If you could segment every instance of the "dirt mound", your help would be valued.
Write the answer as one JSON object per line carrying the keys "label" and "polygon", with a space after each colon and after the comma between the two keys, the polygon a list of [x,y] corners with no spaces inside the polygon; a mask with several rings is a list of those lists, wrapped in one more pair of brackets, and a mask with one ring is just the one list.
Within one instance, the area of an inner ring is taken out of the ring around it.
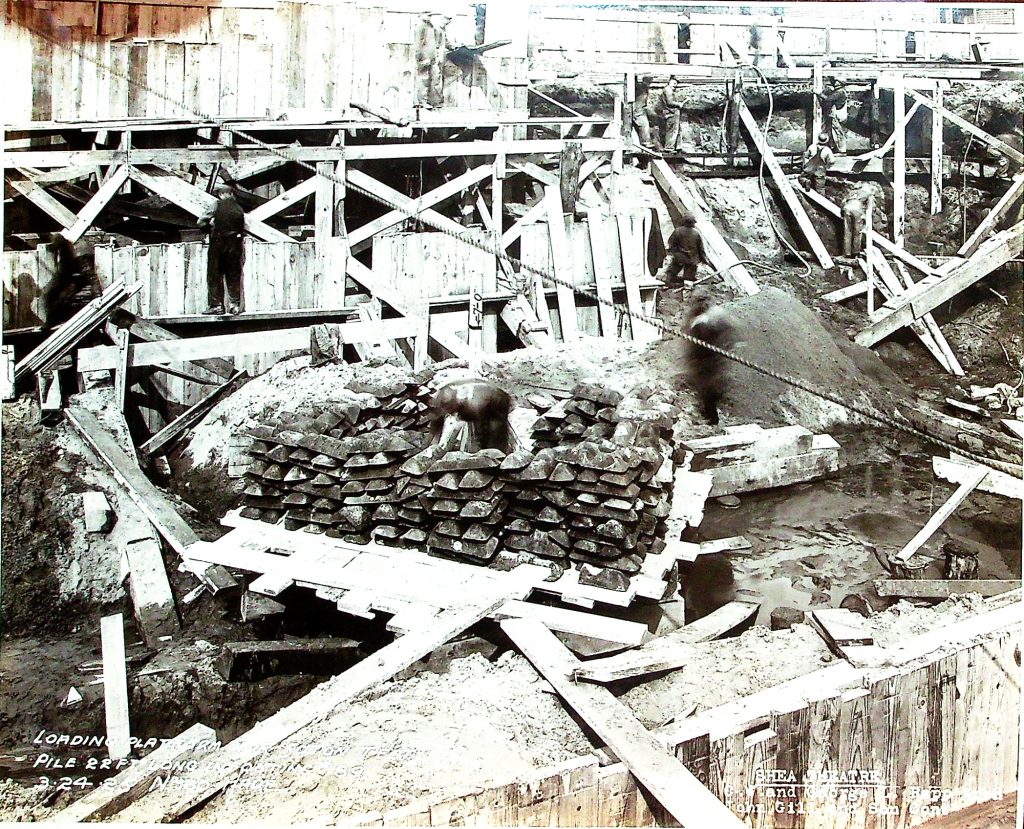
{"label": "dirt mound", "polygon": [[[902,383],[872,352],[849,341],[841,334],[832,335],[811,310],[794,297],[777,288],[766,287],[758,294],[729,303],[725,306],[736,319],[741,342],[734,349],[738,354],[779,375],[798,379],[808,387],[828,393],[843,403],[857,406],[870,412],[892,413],[893,395],[902,389]],[[798,424],[814,430],[824,430],[837,423],[865,422],[865,418],[845,407],[799,389],[736,363],[729,363],[725,409],[735,417],[754,420],[765,425]]]}
{"label": "dirt mound", "polygon": [[195,815],[191,822],[235,823],[245,821],[282,824],[313,820],[323,824],[348,815],[398,808],[424,796],[437,803],[477,787],[497,784],[519,776],[529,779],[537,768],[563,762],[590,751],[591,745],[554,695],[542,693],[539,678],[527,661],[509,652],[491,664],[479,654],[454,661],[447,674],[425,674],[387,685],[384,691],[340,707],[329,719],[303,730],[255,762],[251,773]]}

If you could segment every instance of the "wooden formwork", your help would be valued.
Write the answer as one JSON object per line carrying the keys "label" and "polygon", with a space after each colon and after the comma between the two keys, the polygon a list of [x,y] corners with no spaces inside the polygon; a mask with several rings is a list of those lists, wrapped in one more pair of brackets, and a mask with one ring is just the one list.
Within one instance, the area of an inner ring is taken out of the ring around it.
{"label": "wooden formwork", "polygon": [[[1017,789],[1020,713],[1020,636],[1024,609],[1018,590],[989,601],[980,615],[913,638],[896,647],[872,650],[870,667],[856,667],[846,660],[775,687],[698,714],[655,733],[699,780],[749,825],[765,829],[857,827],[912,827],[931,817],[1001,797]],[[622,763],[600,766],[597,757],[580,757],[554,768],[540,770],[531,780],[517,780],[436,803],[426,800],[395,811],[362,815],[352,822],[364,826],[500,825],[629,826],[655,825],[661,821],[658,804],[649,800]]]}

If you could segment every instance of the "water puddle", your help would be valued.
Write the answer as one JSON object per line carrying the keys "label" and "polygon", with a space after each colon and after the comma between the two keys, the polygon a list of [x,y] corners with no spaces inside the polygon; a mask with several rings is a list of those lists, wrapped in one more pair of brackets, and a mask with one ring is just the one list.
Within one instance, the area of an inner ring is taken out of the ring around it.
{"label": "water puddle", "polygon": [[[768,625],[772,610],[782,606],[806,610],[814,606],[838,606],[847,595],[858,594],[877,602],[872,581],[891,577],[878,558],[900,550],[948,498],[955,487],[935,478],[928,458],[907,456],[889,464],[864,464],[845,469],[827,479],[764,492],[741,495],[740,508],[726,509],[709,500],[699,533],[709,539],[741,535],[751,541],[752,549],[728,553],[728,568],[716,564],[717,572],[690,571],[700,579],[700,591],[707,591],[710,601],[731,589],[736,598],[762,602],[757,622]],[[941,579],[944,563],[940,548],[947,538],[971,542],[979,552],[979,577],[993,579],[1021,578],[1021,524],[1019,507],[1006,498],[975,492],[922,548],[922,554],[933,559],[923,576]]]}

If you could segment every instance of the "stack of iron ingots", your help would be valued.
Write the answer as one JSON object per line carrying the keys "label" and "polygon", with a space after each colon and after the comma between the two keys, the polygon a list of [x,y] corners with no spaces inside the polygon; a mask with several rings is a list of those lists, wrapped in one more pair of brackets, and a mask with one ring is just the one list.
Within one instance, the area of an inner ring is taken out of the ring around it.
{"label": "stack of iron ingots", "polygon": [[559,401],[542,413],[535,423],[532,432],[532,437],[537,448],[548,448],[585,440],[610,438],[614,430],[616,421],[616,408],[623,398],[622,394],[593,383],[579,383],[573,388],[571,398]]}
{"label": "stack of iron ingots", "polygon": [[350,390],[361,393],[359,404],[345,403],[314,418],[286,417],[251,430],[253,462],[249,472],[243,515],[362,544],[373,539],[394,546],[413,546],[435,555],[498,566],[503,556],[581,570],[580,582],[626,590],[629,575],[639,572],[644,556],[662,550],[672,477],[671,410],[663,401],[621,396],[584,383],[575,388],[572,403],[593,404],[574,407],[572,414],[593,419],[582,428],[600,427],[601,435],[581,440],[566,432],[556,433],[562,444],[506,454],[495,449],[469,453],[428,445],[425,406],[432,392],[428,376],[417,376],[420,381],[351,385]]}

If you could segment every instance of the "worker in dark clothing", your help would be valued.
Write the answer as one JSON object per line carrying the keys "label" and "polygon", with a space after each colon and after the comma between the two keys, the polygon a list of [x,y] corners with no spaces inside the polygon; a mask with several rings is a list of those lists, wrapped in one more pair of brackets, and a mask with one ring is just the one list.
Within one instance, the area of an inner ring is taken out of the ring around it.
{"label": "worker in dark clothing", "polygon": [[696,226],[696,217],[688,211],[684,211],[679,225],[669,236],[667,247],[667,255],[657,276],[669,286],[673,286],[681,272],[683,285],[695,281],[699,264],[707,262],[703,240]]}
{"label": "worker in dark clothing", "polygon": [[862,185],[853,188],[844,200],[841,207],[841,212],[843,223],[843,255],[847,257],[857,257],[864,248],[866,225],[865,218],[871,198],[871,191],[869,187]]}
{"label": "worker in dark clothing", "polygon": [[[725,366],[727,358],[701,345],[684,340],[684,364],[687,371],[690,384],[698,394],[701,413],[712,426],[719,423],[718,405],[725,391]],[[708,345],[729,348],[735,341],[735,327],[729,314],[719,306],[713,306],[705,295],[698,293],[691,300],[684,332]]]}
{"label": "worker in dark clothing", "polygon": [[846,91],[840,86],[832,84],[827,84],[818,96],[822,109],[823,120],[829,133],[832,145],[838,154],[845,154],[847,150],[846,122],[848,117],[848,97]]}
{"label": "worker in dark clothing", "polygon": [[641,146],[651,150],[653,146],[648,109],[650,93],[650,77],[645,77],[636,81],[635,99],[631,106],[632,123],[637,132]]}
{"label": "worker in dark clothing", "polygon": [[449,417],[454,417],[468,424],[468,434],[462,449],[470,452],[493,448],[506,452],[510,452],[509,435],[509,415],[512,403],[510,396],[498,387],[486,381],[468,379],[450,383],[438,390],[431,399],[430,431],[433,443],[437,443],[441,437],[445,421]]}
{"label": "worker in dark clothing", "polygon": [[682,103],[678,98],[676,77],[669,77],[665,87],[650,94],[647,107],[649,119],[655,128],[652,137],[655,142],[655,150],[675,151],[678,141]]}
{"label": "worker in dark clothing", "polygon": [[42,326],[47,329],[62,323],[71,317],[84,303],[99,295],[101,291],[94,267],[93,244],[83,239],[73,243],[60,233],[55,233],[48,242],[56,251],[56,270],[42,292]]}
{"label": "worker in dark clothing", "polygon": [[241,291],[243,261],[244,213],[231,188],[221,185],[216,189],[217,199],[215,207],[200,219],[199,226],[210,226],[210,236],[207,265],[207,278],[210,306],[205,313],[210,314],[228,313],[239,314],[242,302]]}

